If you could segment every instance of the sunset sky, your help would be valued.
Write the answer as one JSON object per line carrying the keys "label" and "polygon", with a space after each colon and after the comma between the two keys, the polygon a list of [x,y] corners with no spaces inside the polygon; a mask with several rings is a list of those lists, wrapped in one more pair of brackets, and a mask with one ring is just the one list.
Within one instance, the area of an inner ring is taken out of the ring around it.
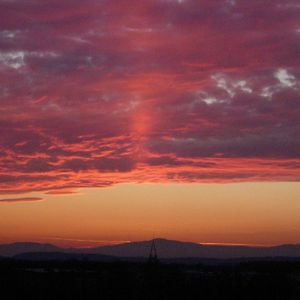
{"label": "sunset sky", "polygon": [[65,0],[0,0],[0,243],[19,241],[47,242],[64,246],[90,246],[163,237],[205,243],[268,245],[300,242],[300,0]]}

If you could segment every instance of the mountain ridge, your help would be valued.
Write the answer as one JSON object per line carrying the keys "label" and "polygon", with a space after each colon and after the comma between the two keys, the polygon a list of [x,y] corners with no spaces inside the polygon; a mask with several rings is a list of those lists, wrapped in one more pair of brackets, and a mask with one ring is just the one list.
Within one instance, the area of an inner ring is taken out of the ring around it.
{"label": "mountain ridge", "polygon": [[[300,244],[284,244],[266,247],[233,245],[211,245],[199,244],[191,242],[187,242],[159,238],[154,239],[159,258],[180,258],[184,257],[197,258],[215,258],[222,259],[246,257],[300,257]],[[143,241],[128,242],[115,245],[100,246],[89,248],[63,248],[47,243],[46,244],[31,242],[17,242],[9,244],[0,244],[0,256],[11,257],[25,253],[61,253],[86,254],[91,254],[104,255],[118,257],[148,257],[151,245],[153,240],[145,240]]]}

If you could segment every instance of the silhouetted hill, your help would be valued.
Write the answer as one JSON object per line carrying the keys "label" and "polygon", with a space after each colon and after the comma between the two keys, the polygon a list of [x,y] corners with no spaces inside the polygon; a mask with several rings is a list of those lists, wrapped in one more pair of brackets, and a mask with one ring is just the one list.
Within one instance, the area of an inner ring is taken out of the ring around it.
{"label": "silhouetted hill", "polygon": [[[226,259],[243,258],[247,257],[251,258],[274,257],[300,257],[300,245],[283,245],[271,247],[258,247],[236,246],[212,245],[203,245],[195,243],[178,241],[163,239],[155,239],[155,242],[159,258],[171,259],[178,258]],[[134,259],[148,257],[152,240],[147,241],[133,242],[115,245],[98,247],[86,249],[71,249],[73,248],[65,249],[50,244],[28,243],[17,243],[4,245],[0,245],[0,255],[5,256],[15,256],[24,253],[39,253],[40,256],[43,253],[52,253],[48,255],[59,255],[59,259],[72,254],[75,257],[81,254],[88,255],[86,254],[102,255]]]}
{"label": "silhouetted hill", "polygon": [[[258,247],[236,246],[210,245],[204,245],[193,243],[162,239],[156,239],[155,242],[159,258],[216,258],[222,259],[246,257],[300,257],[300,245],[286,245],[271,247]],[[148,257],[152,240],[149,241],[135,242],[110,246],[106,246],[89,249],[89,253],[93,253],[117,256],[130,257]]]}
{"label": "silhouetted hill", "polygon": [[29,252],[64,252],[65,250],[56,246],[49,244],[34,243],[28,242],[16,242],[18,243],[8,244],[4,244],[0,245],[0,255],[3,256],[14,256],[22,253]]}
{"label": "silhouetted hill", "polygon": [[[152,241],[153,240],[133,242],[115,245],[109,246],[104,246],[93,248],[86,250],[90,253],[107,254],[116,256],[131,257],[148,257]],[[190,257],[192,254],[197,252],[201,246],[197,244],[188,242],[182,242],[170,240],[162,239],[155,239],[155,243],[157,248],[159,257],[169,258],[170,257]]]}
{"label": "silhouetted hill", "polygon": [[73,260],[80,261],[85,261],[106,262],[113,262],[118,261],[118,258],[116,257],[106,255],[90,254],[71,253],[57,252],[30,252],[28,253],[22,253],[14,256],[14,258],[19,260],[40,261],[69,261]]}

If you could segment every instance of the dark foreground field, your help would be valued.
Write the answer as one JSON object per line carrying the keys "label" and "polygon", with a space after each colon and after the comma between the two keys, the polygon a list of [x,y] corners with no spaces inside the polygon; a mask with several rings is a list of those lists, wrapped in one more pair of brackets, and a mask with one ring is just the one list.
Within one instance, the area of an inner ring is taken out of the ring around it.
{"label": "dark foreground field", "polygon": [[285,300],[292,299],[300,299],[300,261],[260,261],[228,263],[216,265],[189,265],[167,264],[149,265],[145,263],[129,263],[123,262],[105,263],[85,261],[56,261],[40,262],[20,261],[10,259],[0,261],[0,287],[1,295],[7,295],[4,299],[56,299],[173,299],[281,299]]}

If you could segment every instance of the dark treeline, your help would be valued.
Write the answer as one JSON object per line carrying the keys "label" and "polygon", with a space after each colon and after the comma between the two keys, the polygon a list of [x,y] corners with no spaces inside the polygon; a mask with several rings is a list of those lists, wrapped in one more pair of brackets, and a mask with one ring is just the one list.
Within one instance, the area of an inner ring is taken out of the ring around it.
{"label": "dark treeline", "polygon": [[41,299],[45,300],[70,299],[197,299],[278,299],[286,300],[293,299],[300,299],[300,261],[256,261],[231,264],[211,265],[195,265],[163,264],[151,265],[144,263],[128,263],[124,262],[106,263],[87,261],[37,261],[33,262],[10,259],[0,260],[0,283],[1,295],[7,295],[5,299]]}

